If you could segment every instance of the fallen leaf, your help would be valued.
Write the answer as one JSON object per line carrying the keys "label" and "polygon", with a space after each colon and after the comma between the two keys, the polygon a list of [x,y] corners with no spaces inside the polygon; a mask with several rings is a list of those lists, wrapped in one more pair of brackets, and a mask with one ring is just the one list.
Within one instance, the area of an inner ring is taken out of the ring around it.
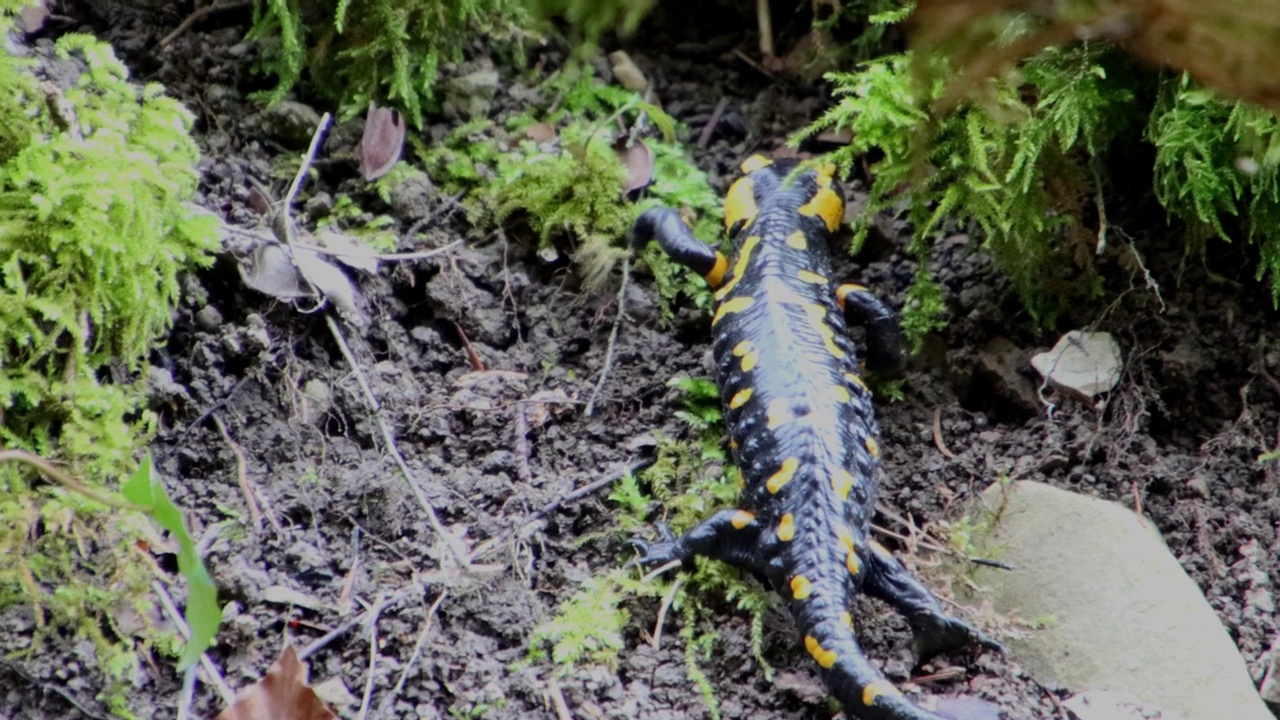
{"label": "fallen leaf", "polygon": [[218,720],[337,720],[337,716],[307,683],[308,666],[299,660],[294,648],[286,647],[280,657],[269,669],[262,679],[240,691],[234,703],[218,715]]}
{"label": "fallen leaf", "polygon": [[292,605],[312,610],[318,610],[327,609],[328,605],[322,601],[309,595],[282,585],[273,585],[264,589],[262,593],[262,599],[267,602],[277,604]]}
{"label": "fallen leaf", "polygon": [[400,158],[405,137],[405,127],[403,115],[395,108],[383,108],[371,103],[367,116],[363,134],[359,148],[359,169],[362,176],[366,181],[371,181],[383,176],[393,168]]}
{"label": "fallen leaf", "polygon": [[249,188],[246,204],[249,209],[259,216],[266,216],[272,211],[273,201],[269,195],[262,189],[255,185]]}
{"label": "fallen leaf", "polygon": [[379,266],[378,253],[371,248],[354,237],[331,228],[321,228],[315,234],[315,238],[322,247],[335,251],[332,257],[345,266],[372,274],[376,274]]}
{"label": "fallen leaf", "polygon": [[51,13],[52,0],[41,0],[19,10],[19,21],[22,31],[29,35],[33,35],[42,30]]}
{"label": "fallen leaf", "polygon": [[367,322],[356,302],[356,292],[353,284],[341,270],[313,253],[301,252],[296,256],[297,268],[301,275],[325,296],[345,319],[359,326],[364,326]]}
{"label": "fallen leaf", "polygon": [[313,295],[301,281],[293,264],[286,246],[274,241],[268,241],[257,244],[249,255],[241,259],[239,268],[242,279],[247,287],[279,299],[289,301]]}
{"label": "fallen leaf", "polygon": [[622,86],[634,92],[642,93],[648,88],[648,80],[625,51],[620,50],[609,54],[612,72]]}
{"label": "fallen leaf", "polygon": [[642,190],[652,183],[653,179],[654,163],[653,153],[643,139],[632,142],[627,137],[620,137],[614,144],[614,149],[620,161],[627,170],[627,176],[623,188],[623,196],[629,199],[635,199]]}
{"label": "fallen leaf", "polygon": [[540,145],[544,143],[549,142],[557,138],[558,134],[555,125],[545,122],[531,124],[524,129],[524,135],[534,142]]}
{"label": "fallen leaf", "polygon": [[563,389],[556,388],[535,393],[527,399],[529,405],[526,414],[526,418],[531,428],[538,428],[545,424],[554,416],[561,416],[571,411],[573,407],[570,399]]}

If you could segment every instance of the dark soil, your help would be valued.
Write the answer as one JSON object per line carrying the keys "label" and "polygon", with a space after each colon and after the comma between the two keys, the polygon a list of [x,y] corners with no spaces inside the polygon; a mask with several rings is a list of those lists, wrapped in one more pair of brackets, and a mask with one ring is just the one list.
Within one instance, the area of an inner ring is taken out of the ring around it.
{"label": "dark soil", "polygon": [[[455,251],[358,278],[370,321],[365,327],[342,324],[351,355],[375,394],[415,480],[451,534],[470,549],[503,538],[482,560],[498,568],[480,579],[461,579],[391,458],[361,393],[356,374],[318,313],[307,314],[245,288],[229,258],[191,277],[169,343],[155,359],[188,394],[155,404],[163,425],[153,449],[176,503],[187,511],[229,611],[212,658],[234,688],[258,680],[286,642],[303,647],[385,598],[401,599],[308,657],[313,681],[338,677],[359,698],[371,671],[371,640],[376,637],[372,708],[389,698],[428,620],[425,647],[383,717],[554,718],[557,691],[574,718],[706,717],[707,710],[687,674],[673,613],[658,651],[648,644],[658,604],[637,604],[618,668],[589,668],[554,682],[549,666],[521,666],[530,632],[590,577],[623,561],[603,491],[566,505],[525,527],[531,512],[643,458],[654,431],[681,436],[679,396],[665,384],[674,375],[708,376],[706,319],[687,308],[672,328],[661,325],[650,279],[638,277],[601,406],[593,418],[581,411],[601,368],[614,312],[613,297],[585,297],[569,269],[539,260],[518,227],[501,236],[474,229],[440,197],[426,191],[416,207],[396,207],[404,230],[417,218],[436,213],[425,238],[400,248],[421,251],[465,239]],[[976,492],[1001,477],[1033,480],[1142,507],[1209,599],[1257,679],[1278,619],[1271,598],[1280,556],[1280,490],[1276,466],[1255,461],[1280,442],[1280,354],[1267,339],[1275,314],[1246,247],[1215,244],[1209,260],[1188,256],[1159,223],[1145,236],[1134,221],[1154,291],[1138,271],[1106,266],[1113,304],[1079,309],[1060,329],[1093,325],[1118,336],[1128,361],[1121,386],[1104,405],[1040,404],[1025,359],[1059,335],[1037,332],[976,243],[960,233],[938,244],[934,259],[952,316],[949,328],[929,338],[906,378],[904,400],[879,406],[885,458],[879,525],[906,534],[900,516],[919,524],[956,518]],[[250,180],[281,190],[300,153],[266,140],[247,94],[264,83],[253,72],[245,10],[216,13],[161,49],[156,43],[182,20],[179,10],[137,12],[108,3],[72,4],[67,13],[115,46],[140,79],[162,82],[194,112],[205,157],[200,202],[237,226],[260,222],[248,205]],[[773,149],[822,110],[827,100],[819,85],[762,75],[731,51],[754,53],[748,2],[737,17],[655,16],[626,48],[653,79],[667,108],[697,134],[722,98],[729,100],[721,130],[696,159],[722,191],[743,156]],[[779,672],[774,686],[750,657],[750,619],[725,605],[716,619],[719,641],[705,667],[726,718],[830,718],[814,669],[781,612],[766,619],[766,656]],[[17,718],[94,716],[101,677],[68,640],[6,676],[0,715]],[[921,695],[976,695],[1000,703],[1009,719],[1054,717],[1054,701],[1007,659],[989,654],[948,659],[968,668],[967,680],[922,685]],[[864,255],[840,270],[874,287],[898,308],[916,267],[905,253],[906,228],[886,216]],[[863,599],[856,610],[866,651],[897,682],[911,676],[908,629],[888,608]],[[358,184],[351,155],[358,124],[336,129],[298,206],[319,191],[369,197],[370,210],[387,211]],[[162,660],[137,688],[135,705],[142,717],[173,717],[182,679]],[[279,523],[254,528],[237,478],[241,471]],[[217,715],[221,701],[202,681],[195,710],[202,718]],[[492,114],[499,118],[526,108],[503,84]],[[314,608],[268,601],[281,586],[315,599]],[[989,370],[1001,346],[1021,360],[1012,374]],[[529,61],[559,67],[562,52],[535,47]],[[427,137],[440,137],[452,123],[438,118]],[[475,372],[468,354],[474,351],[488,372]],[[917,674],[951,664],[939,659]]]}

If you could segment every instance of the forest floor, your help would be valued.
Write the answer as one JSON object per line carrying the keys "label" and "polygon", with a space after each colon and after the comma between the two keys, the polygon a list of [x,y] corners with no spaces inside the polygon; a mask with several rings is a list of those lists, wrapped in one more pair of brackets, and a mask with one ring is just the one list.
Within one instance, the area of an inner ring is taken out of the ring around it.
{"label": "forest floor", "polygon": [[[156,406],[162,424],[153,449],[161,473],[204,547],[228,615],[211,657],[235,688],[259,679],[287,642],[303,648],[358,614],[341,601],[398,601],[309,656],[312,681],[338,677],[358,698],[374,670],[374,709],[391,694],[427,622],[424,649],[383,717],[557,718],[560,698],[574,718],[706,718],[705,703],[686,673],[678,614],[668,615],[661,645],[650,644],[659,602],[635,603],[617,668],[590,667],[556,680],[550,666],[524,663],[530,632],[589,579],[625,562],[605,488],[528,521],[541,507],[644,459],[655,435],[686,436],[673,377],[708,377],[709,328],[704,315],[684,307],[671,325],[661,323],[651,277],[637,275],[600,405],[590,418],[582,408],[600,372],[616,307],[613,293],[584,295],[570,268],[540,259],[526,230],[486,233],[427,187],[407,215],[436,217],[402,252],[463,243],[435,257],[391,265],[357,282],[370,322],[342,326],[352,357],[344,357],[321,313],[307,313],[245,288],[230,257],[190,277],[168,346],[156,359],[185,391]],[[1206,258],[1187,254],[1164,226],[1135,211],[1126,229],[1143,252],[1146,274],[1105,267],[1110,301],[1073,310],[1053,333],[1036,329],[978,244],[959,231],[936,245],[932,263],[943,284],[950,320],[911,362],[901,401],[878,403],[884,461],[878,524],[907,536],[915,525],[957,519],[977,493],[1000,478],[1028,479],[1142,508],[1213,606],[1256,678],[1278,625],[1275,609],[1256,601],[1260,576],[1271,586],[1280,560],[1280,470],[1256,459],[1280,444],[1280,350],[1269,339],[1276,317],[1248,247],[1216,244]],[[77,21],[111,43],[140,80],[161,82],[194,112],[204,157],[200,203],[234,225],[251,225],[250,180],[280,191],[296,169],[300,152],[267,141],[248,91],[262,88],[245,35],[248,12],[216,13],[161,48],[158,42],[183,20],[176,11],[136,13],[113,3],[81,3]],[[689,128],[685,143],[721,193],[747,154],[771,151],[823,110],[828,101],[819,84],[766,75],[732,51],[753,52],[751,16],[669,15],[669,5],[622,45],[653,80],[664,107]],[[750,618],[727,604],[715,610],[715,648],[703,665],[725,718],[825,718],[831,716],[814,669],[784,612],[766,615],[764,655],[778,673],[772,685],[751,655]],[[1125,351],[1124,378],[1104,404],[1041,403],[1025,358],[1054,344],[1061,331],[1089,327],[1113,333]],[[0,716],[14,718],[97,717],[100,676],[73,639],[24,664],[27,679],[0,695]],[[953,663],[967,667],[963,680],[922,685],[924,694],[974,695],[999,703],[1009,719],[1057,717],[1053,698],[1006,657],[986,653],[936,662],[918,673]],[[915,271],[904,223],[883,216],[863,254],[838,268],[898,306]],[[353,363],[367,379],[408,465],[448,532],[473,551],[496,539],[478,561],[495,567],[484,577],[461,578],[392,460],[361,393]],[[862,599],[854,610],[865,651],[899,683],[911,675],[907,625],[883,605]],[[320,192],[368,197],[373,213],[398,212],[360,189],[350,151],[360,130],[358,121],[335,128],[299,205]],[[140,717],[172,717],[182,679],[161,663],[134,694]],[[498,117],[552,101],[533,90],[512,93],[508,68],[493,60],[503,78],[490,115]],[[253,529],[238,479],[242,473],[279,522]],[[723,99],[721,128],[701,150],[693,141]],[[220,698],[202,683],[195,708],[200,717],[216,716]],[[531,47],[530,66],[558,67],[564,52]],[[928,570],[930,554],[884,537],[883,542]],[[435,117],[423,136],[438,140],[458,121]],[[855,178],[847,190],[856,202],[864,185]],[[295,603],[271,602],[285,587]]]}

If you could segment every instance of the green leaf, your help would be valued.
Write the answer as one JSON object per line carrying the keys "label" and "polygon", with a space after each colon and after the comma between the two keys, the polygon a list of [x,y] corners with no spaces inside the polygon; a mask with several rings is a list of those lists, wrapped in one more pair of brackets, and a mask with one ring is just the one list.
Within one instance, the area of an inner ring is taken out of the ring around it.
{"label": "green leaf", "polygon": [[180,511],[167,494],[158,476],[153,473],[151,459],[149,453],[123,487],[122,493],[130,502],[148,509],[147,514],[159,525],[170,532],[179,544],[178,564],[180,572],[188,583],[188,598],[184,615],[192,633],[180,658],[179,671],[184,670],[192,666],[212,643],[222,619],[212,578],[196,550],[195,543],[187,529]]}

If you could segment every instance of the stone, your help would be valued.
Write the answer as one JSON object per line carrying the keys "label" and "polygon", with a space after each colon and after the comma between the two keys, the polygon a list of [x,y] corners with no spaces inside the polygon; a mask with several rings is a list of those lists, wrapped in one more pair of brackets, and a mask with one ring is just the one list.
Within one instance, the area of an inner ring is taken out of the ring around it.
{"label": "stone", "polygon": [[996,484],[983,494],[984,503],[1000,517],[988,540],[988,550],[1002,550],[998,558],[1016,569],[977,568],[980,599],[990,600],[998,612],[1029,620],[1043,620],[1044,627],[1007,641],[1013,659],[1041,683],[1079,690],[1108,690],[1132,696],[1136,701],[1159,708],[1171,718],[1251,720],[1274,720],[1254,686],[1242,656],[1199,589],[1170,552],[1152,525],[1121,505],[1024,480],[1008,486]]}
{"label": "stone", "polygon": [[265,135],[290,149],[298,150],[307,148],[321,119],[320,114],[312,107],[300,102],[285,100],[267,108],[259,114],[258,119]]}
{"label": "stone", "polygon": [[499,86],[500,78],[496,70],[482,69],[451,79],[447,87],[447,100],[464,118],[473,119],[487,117]]}
{"label": "stone", "polygon": [[1119,381],[1123,363],[1119,345],[1109,333],[1072,331],[1064,335],[1050,351],[1033,356],[1031,360],[1032,366],[1055,387],[1087,400],[1110,391]]}

